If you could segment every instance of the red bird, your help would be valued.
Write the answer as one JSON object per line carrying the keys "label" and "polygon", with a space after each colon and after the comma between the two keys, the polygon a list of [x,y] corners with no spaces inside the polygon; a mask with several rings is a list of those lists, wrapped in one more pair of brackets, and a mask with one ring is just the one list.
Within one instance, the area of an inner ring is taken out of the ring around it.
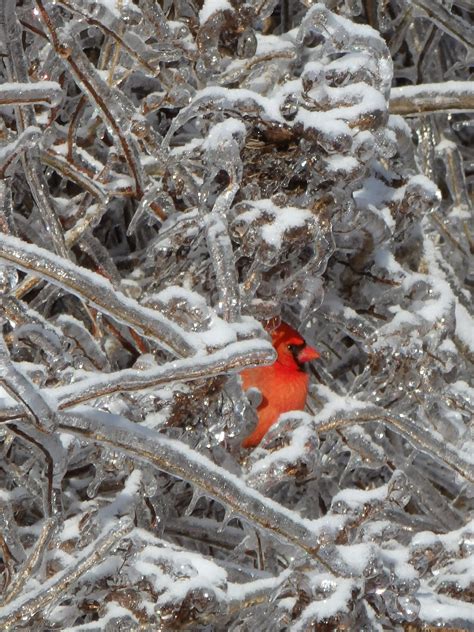
{"label": "red bird", "polygon": [[284,322],[272,332],[272,342],[277,354],[277,359],[273,365],[244,370],[241,374],[244,390],[254,387],[260,389],[262,400],[257,410],[258,414],[258,423],[253,433],[244,439],[242,446],[246,448],[257,446],[270,427],[277,421],[280,414],[294,410],[304,410],[308,391],[309,377],[302,366],[308,362],[319,358],[320,354],[313,348],[308,345],[297,331]]}

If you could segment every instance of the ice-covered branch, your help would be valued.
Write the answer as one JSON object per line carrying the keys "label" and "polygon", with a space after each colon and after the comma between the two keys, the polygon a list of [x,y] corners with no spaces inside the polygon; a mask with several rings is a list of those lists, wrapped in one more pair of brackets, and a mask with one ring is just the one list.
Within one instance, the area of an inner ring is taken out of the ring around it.
{"label": "ice-covered branch", "polygon": [[474,35],[474,30],[472,26],[452,12],[438,0],[410,0],[411,4],[420,9],[438,26],[456,40],[462,44],[466,49],[468,56],[472,55],[472,43]]}
{"label": "ice-covered branch", "polygon": [[[66,409],[81,403],[116,393],[143,390],[170,384],[208,378],[249,367],[271,363],[274,357],[274,351],[268,342],[261,340],[249,340],[231,344],[223,349],[198,359],[180,360],[174,361],[152,369],[139,371],[134,369],[127,369],[113,373],[107,373],[90,378],[86,378],[67,386],[44,390],[49,400],[54,401],[59,409]],[[0,420],[5,421],[20,417],[24,414],[21,407],[15,406],[8,407],[4,406],[0,411]]]}
{"label": "ice-covered branch", "polygon": [[93,65],[89,63],[87,57],[74,39],[68,36],[67,31],[60,32],[53,17],[49,15],[41,0],[37,0],[38,10],[49,33],[51,43],[59,57],[67,67],[81,87],[96,106],[113,133],[118,137],[126,160],[135,183],[135,193],[140,198],[143,194],[145,184],[143,171],[139,158],[138,146],[135,139],[130,133],[131,118],[134,114],[133,106],[127,107],[123,99],[113,91],[101,77]]}
{"label": "ice-covered branch", "polygon": [[[246,133],[245,127],[241,122],[231,119],[214,127],[204,145],[204,149],[208,152],[208,160],[211,176],[203,191],[204,204],[208,201],[209,193],[206,189],[210,187],[217,173],[225,170],[229,179],[229,183],[217,197],[211,211],[207,213],[201,208],[202,221],[204,225],[209,252],[216,276],[216,282],[220,300],[220,309],[225,320],[234,321],[240,316],[240,298],[233,250],[228,228],[228,216],[233,202],[239,188],[242,176],[242,168],[239,147],[244,141]],[[222,154],[229,156],[226,160],[222,161]]]}
{"label": "ice-covered branch", "polygon": [[[45,630],[226,629],[272,630],[472,627],[472,524],[468,521],[474,465],[469,435],[474,396],[470,383],[474,345],[469,293],[472,286],[469,116],[474,103],[469,71],[472,54],[468,0],[413,0],[302,2],[203,0],[112,2],[108,0],[5,0],[0,6],[0,340],[0,478],[0,628]],[[296,330],[293,340],[269,342],[282,321]],[[319,351],[319,358],[299,370],[305,342]],[[267,430],[258,446],[245,448],[257,422]]]}
{"label": "ice-covered branch", "polygon": [[197,492],[210,497],[220,502],[234,514],[267,531],[279,539],[294,545],[322,563],[326,567],[330,566],[330,562],[322,559],[323,554],[321,536],[334,528],[333,539],[343,523],[332,526],[325,520],[315,522],[300,517],[297,513],[288,510],[247,486],[238,478],[181,442],[168,439],[146,429],[132,424],[124,419],[88,409],[80,409],[70,413],[60,413],[59,425],[62,430],[90,440],[125,452],[140,460],[144,460],[161,470],[190,482],[196,487]]}
{"label": "ice-covered branch", "polygon": [[103,561],[105,554],[118,544],[133,529],[133,523],[129,519],[124,519],[117,524],[113,522],[107,525],[102,534],[90,545],[82,551],[75,565],[56,575],[51,579],[44,582],[38,587],[20,596],[2,608],[0,615],[0,623],[6,631],[18,625],[20,621],[30,619],[40,611],[63,599],[68,590],[88,571]]}
{"label": "ice-covered branch", "polygon": [[474,482],[474,461],[466,454],[461,454],[459,449],[446,443],[440,436],[421,427],[412,420],[400,415],[391,415],[384,410],[373,407],[348,416],[338,416],[317,423],[318,432],[323,432],[345,428],[356,424],[373,422],[382,423],[400,434],[416,448],[427,454],[435,460],[442,462],[470,482]]}
{"label": "ice-covered branch", "polygon": [[416,116],[439,112],[468,112],[474,110],[474,88],[472,82],[464,81],[449,81],[441,83],[425,84],[392,88],[390,95],[390,111],[394,114],[409,116]]}
{"label": "ice-covered branch", "polygon": [[62,97],[63,93],[60,86],[57,82],[43,81],[36,84],[32,83],[28,83],[22,84],[17,82],[13,83],[0,85],[0,106],[11,105],[23,105],[46,104],[52,107],[58,105]]}
{"label": "ice-covered branch", "polygon": [[179,356],[190,355],[197,350],[192,336],[180,331],[180,328],[154,310],[146,308],[113,288],[110,282],[103,277],[56,256],[46,250],[7,235],[0,234],[0,259],[25,271],[36,274],[84,300],[118,321],[133,328],[145,336],[155,340],[163,346]]}
{"label": "ice-covered branch", "polygon": [[[41,212],[42,218],[55,250],[58,254],[64,257],[68,256],[61,225],[41,167],[37,150],[35,148],[25,150],[25,169],[30,190]],[[0,9],[0,32],[3,36],[7,52],[6,61],[7,74],[9,81],[26,85],[29,81],[27,63],[21,40],[22,32],[16,13],[16,8],[14,0],[6,0]],[[16,110],[16,116],[19,134],[36,125],[36,116],[32,105],[24,105]],[[57,95],[57,86],[49,85]],[[40,91],[44,94],[44,90]]]}

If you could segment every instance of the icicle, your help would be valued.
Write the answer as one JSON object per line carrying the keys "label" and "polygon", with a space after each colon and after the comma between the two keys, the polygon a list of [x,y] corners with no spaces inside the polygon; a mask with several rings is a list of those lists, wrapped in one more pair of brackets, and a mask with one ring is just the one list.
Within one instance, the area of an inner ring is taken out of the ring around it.
{"label": "icicle", "polygon": [[192,494],[192,497],[184,513],[184,516],[190,516],[193,512],[196,506],[200,499],[205,497],[205,496],[200,488],[194,487]]}

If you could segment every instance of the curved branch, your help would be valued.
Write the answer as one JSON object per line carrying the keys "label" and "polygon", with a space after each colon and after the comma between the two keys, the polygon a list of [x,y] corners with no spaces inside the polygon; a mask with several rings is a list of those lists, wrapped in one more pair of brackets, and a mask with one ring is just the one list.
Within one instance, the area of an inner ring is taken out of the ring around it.
{"label": "curved branch", "polygon": [[329,530],[334,541],[345,520],[344,516],[334,516],[313,520],[303,518],[297,513],[284,507],[249,487],[240,479],[182,442],[166,438],[155,431],[132,423],[122,417],[87,408],[80,407],[76,411],[68,413],[58,412],[59,428],[63,431],[124,452],[180,479],[191,482],[202,494],[214,499],[248,522],[270,533],[278,539],[299,548],[321,564],[327,570],[338,575],[351,574],[343,560],[334,559],[335,551],[332,545],[326,547],[321,540],[322,535],[327,540]]}

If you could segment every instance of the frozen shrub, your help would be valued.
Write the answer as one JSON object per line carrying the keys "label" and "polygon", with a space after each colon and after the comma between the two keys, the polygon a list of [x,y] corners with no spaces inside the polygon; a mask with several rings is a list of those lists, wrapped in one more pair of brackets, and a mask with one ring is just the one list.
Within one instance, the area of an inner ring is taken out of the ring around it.
{"label": "frozen shrub", "polygon": [[[326,4],[293,0],[99,0],[4,0],[0,9],[0,387],[0,629],[5,630],[155,630],[258,631],[472,629],[472,521],[473,444],[469,432],[472,398],[473,322],[469,312],[472,284],[472,127],[467,113],[474,108],[474,90],[467,80],[473,40],[468,1],[413,0],[327,0]],[[251,453],[240,445],[255,423],[258,392],[243,393],[238,375],[243,368],[273,363],[275,355],[263,326],[291,322],[323,355],[312,369],[307,411],[285,413]]]}

